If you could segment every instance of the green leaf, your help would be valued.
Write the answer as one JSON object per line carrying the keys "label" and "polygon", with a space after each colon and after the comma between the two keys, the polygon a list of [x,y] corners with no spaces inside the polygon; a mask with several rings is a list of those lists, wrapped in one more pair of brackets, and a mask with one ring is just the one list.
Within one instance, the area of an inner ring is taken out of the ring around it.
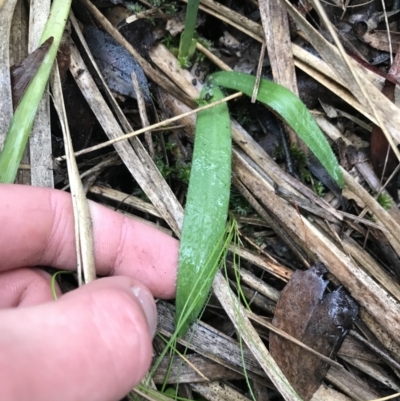
{"label": "green leaf", "polygon": [[[191,56],[194,52],[193,45],[193,39],[196,23],[198,11],[200,0],[188,0],[185,21],[185,25],[184,30],[181,36],[178,59],[180,63],[181,67],[186,68],[189,64],[189,60]],[[194,42],[194,46],[196,46],[196,42]]]}
{"label": "green leaf", "polygon": [[[328,142],[310,113],[306,107],[297,96],[287,89],[271,81],[261,79],[258,93],[257,100],[265,104],[292,128],[305,143],[318,159],[327,171],[340,187],[343,187],[344,182],[340,166]],[[242,92],[251,97],[255,82],[255,77],[247,74],[232,72],[218,72],[213,74],[209,78],[209,82],[227,88]]]}
{"label": "green leaf", "polygon": [[[222,255],[226,247],[225,240],[225,232],[229,201],[231,174],[231,142],[230,119],[226,102],[201,112],[197,116],[193,158],[185,211],[179,255],[176,306],[176,329],[179,336],[183,336],[187,331],[190,325],[200,314],[208,297],[210,289]],[[223,93],[216,87],[204,87],[200,98],[213,102],[223,98]]]}

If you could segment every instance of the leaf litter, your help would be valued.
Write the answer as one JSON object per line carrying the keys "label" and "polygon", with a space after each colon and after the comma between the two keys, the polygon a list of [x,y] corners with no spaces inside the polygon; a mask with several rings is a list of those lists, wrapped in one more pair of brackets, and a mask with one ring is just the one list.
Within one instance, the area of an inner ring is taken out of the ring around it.
{"label": "leaf litter", "polygon": [[[210,326],[200,323],[192,327],[192,335],[177,346],[180,351],[189,346],[188,358],[199,364],[203,375],[184,374],[191,366],[175,360],[176,374],[168,379],[168,384],[181,383],[178,392],[189,396],[194,391],[210,399],[218,396],[218,387],[207,387],[204,377],[221,368],[214,380],[229,387],[229,398],[248,396],[249,386],[262,387],[265,396],[289,399],[294,395],[275,385],[267,365],[263,371],[266,354],[257,354],[266,345],[288,381],[303,399],[320,399],[323,393],[329,399],[341,399],[346,394],[354,399],[372,399],[399,391],[399,380],[390,358],[400,361],[400,350],[396,333],[400,320],[396,263],[400,248],[396,234],[399,225],[397,178],[392,178],[388,193],[382,186],[397,166],[396,148],[386,161],[387,145],[379,153],[372,144],[370,159],[375,168],[367,170],[369,160],[333,140],[333,127],[344,141],[351,135],[369,144],[372,136],[364,127],[372,122],[398,143],[398,111],[395,103],[380,94],[386,76],[397,93],[398,70],[389,75],[390,63],[381,49],[388,50],[382,16],[361,8],[343,8],[346,13],[342,20],[337,16],[344,11],[325,5],[329,19],[336,24],[348,49],[356,49],[362,65],[355,56],[350,62],[370,96],[370,104],[365,99],[337,50],[318,34],[327,35],[325,28],[309,28],[300,15],[305,13],[300,3],[296,8],[281,1],[273,5],[279,10],[265,10],[265,4],[231,2],[229,6],[209,0],[203,0],[200,6],[202,13],[197,30],[212,43],[210,51],[231,68],[255,72],[260,44],[268,33],[273,33],[266,42],[267,54],[263,62],[262,76],[273,77],[309,100],[310,107],[319,108],[315,88],[325,93],[324,102],[345,112],[329,118],[319,109],[317,121],[330,139],[332,146],[349,172],[344,175],[346,185],[342,194],[319,173],[301,143],[298,151],[294,150],[297,138],[286,132],[291,155],[280,151],[280,140],[270,156],[258,145],[270,135],[247,110],[253,106],[240,99],[229,106],[239,122],[232,122],[232,134],[237,146],[233,151],[234,190],[239,193],[230,204],[230,212],[234,214],[243,233],[251,241],[235,249],[241,256],[241,276],[248,279],[231,287],[233,291],[242,289],[254,313],[272,319],[272,323],[316,350],[342,364],[343,368],[329,367],[322,359],[278,336],[255,321],[257,339],[251,340],[243,322],[232,314],[227,320],[220,292],[217,299],[212,297],[202,317]],[[151,122],[184,112],[193,102],[201,82],[200,70],[215,69],[206,58],[198,56],[193,76],[171,66],[172,56],[157,58],[162,46],[149,44],[154,69],[124,50],[110,35],[110,28],[103,28],[85,23],[85,32],[95,31],[98,39],[88,41],[107,86],[113,91],[121,109],[113,115],[92,81],[86,81],[86,67],[73,47],[71,73],[94,111],[101,126],[96,128],[90,143],[105,141],[104,132],[110,136],[141,127],[131,77],[132,69],[136,72],[145,97],[156,104],[147,106]],[[190,149],[194,124],[194,117],[185,117],[180,127],[159,134],[152,132],[155,149],[154,164],[138,138],[131,144],[115,146],[125,165],[104,165],[88,185],[90,197],[161,226],[179,236],[187,184],[177,149]],[[167,35],[168,12],[163,8],[163,18],[151,20],[154,36],[160,39],[174,52],[172,39]],[[168,304],[160,303],[160,332],[167,337],[173,333],[173,308]],[[79,160],[82,172],[109,156],[106,150]],[[348,21],[358,13],[369,24],[364,34]],[[392,36],[393,53],[397,52],[397,12],[389,20]],[[346,335],[349,329],[381,350],[367,352],[361,340]],[[286,6],[292,18],[283,32],[277,29],[277,21],[286,15]],[[168,369],[165,361],[158,369],[155,381],[159,386]],[[105,190],[90,189],[94,183],[116,188],[118,197]],[[376,201],[379,191],[388,199],[386,212]],[[287,157],[292,159],[294,177],[287,173]],[[288,62],[297,65],[296,76],[285,67]],[[175,98],[168,94],[168,80],[173,82]],[[345,213],[360,217],[358,223],[345,217]],[[228,267],[229,277],[233,279],[236,265]],[[172,5],[181,12],[186,11],[183,4]],[[120,56],[125,62],[116,66],[114,62]],[[303,31],[302,38],[295,37],[298,28]],[[240,335],[248,342],[248,348],[240,342]],[[363,223],[367,217],[376,227]],[[315,264],[310,270],[302,271],[308,264]],[[318,53],[305,42],[306,36]],[[354,326],[358,306],[361,313]],[[315,5],[307,3],[306,8],[309,12]],[[316,204],[326,212],[308,206]],[[289,74],[276,77],[275,71]],[[167,326],[164,318],[172,313]],[[155,342],[158,350],[166,346]],[[298,67],[306,72],[301,78]],[[383,168],[388,169],[381,182]],[[370,28],[373,21],[379,29]],[[271,142],[278,140],[273,132]],[[379,71],[373,66],[380,61]],[[327,288],[333,290],[324,296]]]}

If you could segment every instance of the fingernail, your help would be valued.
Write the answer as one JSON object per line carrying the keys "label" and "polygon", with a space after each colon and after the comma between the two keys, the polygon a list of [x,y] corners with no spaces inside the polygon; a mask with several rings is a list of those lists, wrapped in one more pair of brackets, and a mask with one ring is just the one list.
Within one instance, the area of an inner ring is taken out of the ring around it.
{"label": "fingernail", "polygon": [[157,326],[157,311],[153,296],[149,291],[139,286],[131,287],[132,292],[139,301],[147,319],[148,324],[150,333],[153,338],[155,334]]}

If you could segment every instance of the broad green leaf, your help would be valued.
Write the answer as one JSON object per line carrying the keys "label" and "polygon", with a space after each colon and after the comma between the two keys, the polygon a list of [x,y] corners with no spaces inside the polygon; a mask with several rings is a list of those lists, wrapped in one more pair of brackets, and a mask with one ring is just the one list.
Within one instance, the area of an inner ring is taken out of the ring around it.
{"label": "broad green leaf", "polygon": [[[340,166],[328,142],[315,121],[306,107],[297,96],[287,89],[271,81],[261,79],[258,93],[257,100],[265,104],[290,126],[307,145],[327,171],[340,187],[343,187],[344,182]],[[255,77],[247,74],[232,72],[218,72],[210,75],[209,80],[212,84],[242,92],[251,97],[255,82]]]}
{"label": "broad green leaf", "polygon": [[[185,210],[179,255],[176,306],[176,329],[179,337],[184,335],[193,321],[199,316],[207,299],[224,247],[224,240],[229,201],[231,174],[231,142],[230,119],[226,102],[198,113],[196,124],[195,140],[191,172]],[[220,89],[216,86],[204,88],[200,97],[212,103],[224,97]]]}

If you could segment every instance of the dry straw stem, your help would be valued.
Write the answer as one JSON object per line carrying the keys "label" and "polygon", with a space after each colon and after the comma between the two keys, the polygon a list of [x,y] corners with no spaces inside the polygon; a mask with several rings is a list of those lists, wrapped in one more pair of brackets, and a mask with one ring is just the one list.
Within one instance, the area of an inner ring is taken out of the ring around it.
{"label": "dry straw stem", "polygon": [[255,82],[251,99],[251,103],[255,103],[256,102],[260,84],[261,80],[262,71],[265,54],[266,47],[265,43],[261,43],[261,48],[256,74],[256,78]]}
{"label": "dry straw stem", "polygon": [[110,188],[98,185],[95,185],[90,188],[90,192],[93,194],[100,195],[119,204],[123,204],[134,208],[145,213],[147,213],[155,217],[160,218],[162,217],[157,210],[153,205],[149,203],[144,201],[140,198],[120,192]]}
{"label": "dry straw stem", "polygon": [[[367,328],[367,332],[363,331],[363,333],[370,342],[374,342],[374,345],[376,345],[375,337],[379,342],[378,346],[381,347],[380,344],[382,344],[385,350],[389,352],[391,357],[393,357],[400,364],[400,345],[396,342],[389,336],[387,332],[383,331],[380,326],[377,322],[364,308],[360,308],[360,312],[359,314],[361,318],[363,323]],[[374,335],[372,339],[368,331]],[[400,374],[400,370],[395,373],[399,376]]]}
{"label": "dry straw stem", "polygon": [[[135,71],[132,71],[131,77],[133,85],[137,98],[139,113],[141,121],[143,127],[148,127],[150,124],[147,116],[145,103],[141,87],[140,87],[138,79]],[[145,140],[149,150],[150,157],[154,160],[154,145],[152,139],[152,135],[151,130],[144,132]]]}
{"label": "dry straw stem", "polygon": [[[196,114],[203,110],[211,108],[217,105],[234,99],[241,96],[243,93],[238,92],[220,100],[187,112],[177,116],[164,120],[160,122],[126,134],[113,139],[91,147],[82,150],[74,153],[75,156],[77,156],[89,153],[128,139],[134,138],[134,137],[147,132],[150,130],[153,130],[157,128],[166,126],[171,123],[182,119],[188,116]],[[66,156],[62,156],[56,159],[58,161],[64,160]]]}
{"label": "dry straw stem", "polygon": [[93,232],[92,229],[92,222],[88,203],[79,175],[79,171],[73,153],[73,149],[65,107],[61,81],[57,64],[56,63],[51,81],[54,105],[60,121],[62,130],[67,159],[67,164],[68,176],[71,189],[75,231],[75,238],[77,257],[77,269],[79,286],[83,284],[82,279],[86,284],[96,279]]}
{"label": "dry straw stem", "polygon": [[[295,73],[293,57],[287,13],[280,0],[273,0],[265,1],[259,1],[259,6],[264,33],[265,41],[269,58],[271,64],[272,74],[275,82],[285,87],[298,95],[297,82]],[[293,143],[297,142],[296,138],[293,138]]]}
{"label": "dry straw stem", "polygon": [[[32,129],[29,140],[29,150],[31,169],[31,185],[42,187],[54,187],[53,163],[52,154],[52,143],[50,119],[50,98],[46,89],[40,102]],[[49,16],[51,0],[31,0],[30,5],[29,38],[28,51],[32,52],[38,47],[41,36]]]}
{"label": "dry straw stem", "polygon": [[199,394],[207,400],[220,401],[230,400],[233,401],[248,401],[249,398],[235,390],[224,382],[214,381],[210,383],[196,383],[190,384],[190,388],[194,391]]}

